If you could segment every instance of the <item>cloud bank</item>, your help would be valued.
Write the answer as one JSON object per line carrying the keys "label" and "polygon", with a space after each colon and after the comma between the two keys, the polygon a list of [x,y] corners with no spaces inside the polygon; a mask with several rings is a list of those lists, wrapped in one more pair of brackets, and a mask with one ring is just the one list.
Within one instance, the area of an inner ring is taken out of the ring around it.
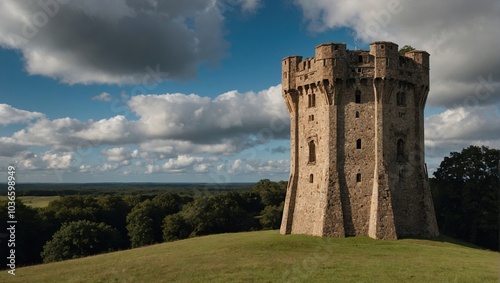
{"label": "cloud bank", "polygon": [[28,0],[24,1],[6,0],[0,2],[0,46],[20,50],[24,56],[26,70],[31,74],[47,76],[69,84],[81,83],[138,84],[154,79],[158,82],[165,80],[187,80],[195,77],[197,68],[202,63],[217,64],[226,53],[228,44],[223,36],[223,13],[236,9],[251,11],[257,8],[259,1],[255,0],[226,1],[216,0],[171,0],[167,1],[111,0],[100,1],[94,0],[82,1],[60,0]]}

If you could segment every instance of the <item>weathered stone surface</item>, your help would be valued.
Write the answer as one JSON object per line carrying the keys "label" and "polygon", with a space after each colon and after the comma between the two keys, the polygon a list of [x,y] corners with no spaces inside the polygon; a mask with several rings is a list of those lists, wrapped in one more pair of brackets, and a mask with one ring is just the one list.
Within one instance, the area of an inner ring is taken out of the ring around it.
{"label": "weathered stone surface", "polygon": [[322,44],[316,47],[315,57],[304,59],[299,56],[286,57],[282,62],[282,75],[283,95],[291,118],[291,170],[281,229],[282,234],[304,234],[339,237],[365,235],[379,239],[394,239],[411,236],[428,237],[438,236],[438,232],[424,160],[424,141],[423,112],[429,89],[429,54],[424,51],[411,51],[400,57],[397,44],[390,42],[375,42],[370,45],[370,50],[346,50],[346,45],[341,43]]}

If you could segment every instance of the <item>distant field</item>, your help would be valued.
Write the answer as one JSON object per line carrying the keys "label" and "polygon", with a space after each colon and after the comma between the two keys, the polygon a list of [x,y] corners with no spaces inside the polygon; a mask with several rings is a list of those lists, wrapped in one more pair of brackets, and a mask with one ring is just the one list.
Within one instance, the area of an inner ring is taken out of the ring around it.
{"label": "distant field", "polygon": [[[22,201],[25,205],[36,208],[40,208],[47,207],[48,205],[51,201],[59,198],[59,196],[21,196],[16,199]],[[6,200],[8,196],[2,196],[1,195],[0,200]]]}
{"label": "distant field", "polygon": [[410,239],[394,241],[375,240],[365,237],[354,237],[345,239],[325,238],[297,235],[282,236],[276,231],[257,232],[226,234],[207,236],[74,260],[16,269],[16,276],[8,275],[6,271],[0,272],[0,282],[498,282],[499,268],[499,253],[481,250],[441,241],[419,240]]}
{"label": "distant field", "polygon": [[50,202],[59,198],[59,196],[21,196],[23,197],[18,197],[18,199],[28,206],[34,207],[37,208],[47,207]]}

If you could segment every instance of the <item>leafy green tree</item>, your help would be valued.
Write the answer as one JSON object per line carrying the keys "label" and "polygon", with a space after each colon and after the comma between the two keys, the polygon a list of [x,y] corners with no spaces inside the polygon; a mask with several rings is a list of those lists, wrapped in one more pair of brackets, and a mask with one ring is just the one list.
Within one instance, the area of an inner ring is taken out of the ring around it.
{"label": "leafy green tree", "polygon": [[115,250],[119,247],[121,241],[119,232],[110,226],[103,223],[97,223],[86,220],[80,220],[74,222],[64,223],[60,229],[53,235],[52,240],[48,241],[44,246],[41,255],[44,262],[50,262],[82,257]]}
{"label": "leafy green tree", "polygon": [[163,227],[163,237],[164,241],[168,242],[188,238],[193,230],[192,226],[189,223],[182,215],[180,212],[175,214],[167,215],[164,220]]}
{"label": "leafy green tree", "polygon": [[275,205],[266,206],[262,212],[262,214],[260,217],[260,222],[262,226],[263,229],[279,229],[281,224],[282,216],[283,212],[284,202],[279,206],[273,206]]}
{"label": "leafy green tree", "polygon": [[233,193],[223,193],[215,195],[196,199],[192,202],[186,205],[182,211],[183,216],[191,226],[193,229],[192,236],[197,235],[204,235],[220,233],[243,231],[249,230],[253,222],[253,217],[247,213],[239,204],[237,200],[239,196]]}
{"label": "leafy green tree", "polygon": [[497,250],[499,245],[499,224],[498,220],[499,210],[499,186],[500,182],[499,171],[499,164],[500,150],[485,147],[471,146],[459,152],[452,152],[449,157],[444,158],[431,181],[433,192],[436,215],[441,232],[450,236],[485,247]]}
{"label": "leafy green tree", "polygon": [[[123,197],[114,195],[106,195],[97,197],[97,204],[99,208],[96,212],[96,222],[103,222],[118,230],[120,233],[123,239],[127,239],[126,221],[126,217],[132,208],[126,202]],[[128,247],[127,240],[122,243],[124,244],[123,248]]]}
{"label": "leafy green tree", "polygon": [[403,46],[401,49],[400,47],[399,54],[403,56],[407,53],[407,52],[415,50],[415,48],[409,45],[407,45]]}
{"label": "leafy green tree", "polygon": [[161,242],[163,238],[162,227],[165,216],[179,212],[184,205],[183,200],[178,194],[170,193],[167,192],[154,197],[152,200],[146,200],[135,206],[126,217],[128,233],[132,247],[138,247]]}
{"label": "leafy green tree", "polygon": [[279,206],[284,200],[286,195],[287,183],[283,181],[277,182],[273,182],[268,179],[262,179],[252,188],[252,192],[257,193],[260,197],[262,202],[265,206],[272,205]]}
{"label": "leafy green tree", "polygon": [[153,230],[153,220],[151,216],[154,210],[153,206],[150,200],[145,200],[133,208],[131,212],[126,216],[127,227],[130,243],[132,248],[148,245],[155,243],[154,235]]}
{"label": "leafy green tree", "polygon": [[6,229],[11,225],[6,222],[13,219],[8,219],[8,201],[0,201],[0,220],[1,224],[0,239],[0,255],[4,256],[2,262],[3,264],[11,248],[15,248],[16,252],[16,263],[19,265],[26,265],[40,263],[41,261],[40,253],[44,244],[51,237],[44,235],[43,230],[44,224],[39,214],[39,210],[25,205],[22,201],[16,201],[15,206],[15,216],[18,221],[15,225],[15,242],[9,242],[10,236],[9,231]]}

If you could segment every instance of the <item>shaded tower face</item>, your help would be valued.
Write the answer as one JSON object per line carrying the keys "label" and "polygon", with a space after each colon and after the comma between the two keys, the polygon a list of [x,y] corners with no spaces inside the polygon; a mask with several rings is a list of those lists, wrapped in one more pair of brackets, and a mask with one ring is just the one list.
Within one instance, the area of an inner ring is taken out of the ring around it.
{"label": "shaded tower face", "polygon": [[374,238],[391,239],[409,236],[432,237],[438,234],[424,160],[423,113],[429,88],[429,54],[424,51],[412,51],[400,57],[397,44],[379,41],[371,43],[369,51],[357,50],[350,52],[343,43],[330,43],[317,46],[314,58],[288,57],[282,61],[283,83],[283,95],[291,118],[291,170],[281,229],[282,235],[291,233],[341,237],[355,235],[368,235]]}

